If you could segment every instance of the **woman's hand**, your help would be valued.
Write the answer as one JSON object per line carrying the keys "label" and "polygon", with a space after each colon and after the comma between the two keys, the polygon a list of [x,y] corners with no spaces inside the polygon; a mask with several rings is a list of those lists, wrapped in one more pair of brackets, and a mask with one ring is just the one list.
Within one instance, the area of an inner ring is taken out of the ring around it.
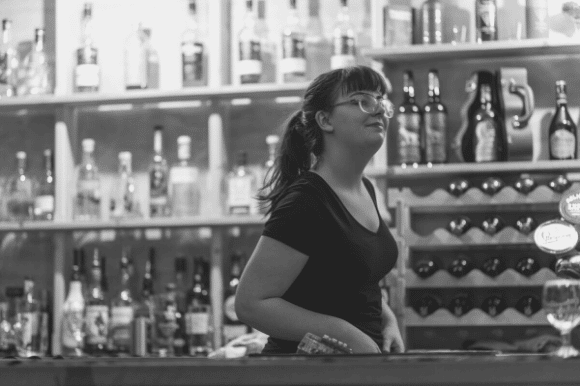
{"label": "woman's hand", "polygon": [[405,351],[404,343],[399,328],[395,319],[393,318],[388,321],[385,327],[382,332],[383,338],[383,346],[382,348],[383,352],[392,353],[401,353]]}

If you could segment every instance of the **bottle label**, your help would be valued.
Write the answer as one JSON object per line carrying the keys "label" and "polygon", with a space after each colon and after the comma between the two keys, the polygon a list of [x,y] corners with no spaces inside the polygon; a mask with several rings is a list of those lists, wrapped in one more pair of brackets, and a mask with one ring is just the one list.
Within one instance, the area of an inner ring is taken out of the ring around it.
{"label": "bottle label", "polygon": [[475,148],[475,162],[489,162],[498,161],[497,152],[497,142],[495,122],[489,118],[477,123],[475,130],[475,139],[476,143]]}
{"label": "bottle label", "polygon": [[77,87],[98,87],[100,82],[99,79],[99,69],[98,65],[94,64],[79,64],[75,69],[75,83]]}
{"label": "bottle label", "polygon": [[208,333],[209,329],[209,313],[205,312],[189,312],[185,314],[186,334],[189,335],[204,335]]}
{"label": "bottle label", "polygon": [[71,349],[78,348],[82,347],[83,341],[82,343],[83,314],[83,310],[78,310],[72,311],[66,311],[63,315],[62,323],[63,327],[62,332],[62,343],[65,348]]}
{"label": "bottle label", "polygon": [[192,184],[198,181],[198,169],[193,167],[185,166],[179,166],[171,168],[171,178],[172,184]]}
{"label": "bottle label", "polygon": [[280,65],[280,69],[283,74],[305,74],[306,70],[305,47],[304,39],[301,37],[283,35],[282,59]]}
{"label": "bottle label", "polygon": [[26,313],[20,313],[21,330],[22,346],[28,348],[32,348],[34,338],[38,337],[39,329],[39,313],[30,312]]}
{"label": "bottle label", "polygon": [[35,212],[42,213],[49,213],[54,211],[54,207],[55,199],[53,195],[44,195],[40,196],[35,197]]}
{"label": "bottle label", "polygon": [[114,345],[121,346],[129,346],[131,342],[131,329],[134,316],[134,311],[132,307],[128,306],[118,306],[116,307],[112,307],[111,314],[111,336]]}
{"label": "bottle label", "polygon": [[168,186],[167,175],[163,170],[155,169],[150,172],[150,190],[151,204],[155,200],[167,200]]}
{"label": "bottle label", "polygon": [[106,344],[109,322],[108,306],[104,305],[90,305],[86,307],[86,339],[88,344]]}
{"label": "bottle label", "polygon": [[483,40],[490,40],[495,37],[496,31],[496,15],[497,9],[494,1],[488,0],[478,0],[476,4],[476,9],[479,31],[481,34]]}
{"label": "bottle label", "polygon": [[204,76],[203,58],[204,52],[204,45],[198,42],[188,42],[182,44],[182,75],[184,84],[191,82],[195,82],[203,80]]}
{"label": "bottle label", "polygon": [[421,157],[420,127],[421,119],[420,114],[411,113],[409,114],[399,114],[397,117],[399,128],[398,138],[399,144],[398,148],[399,154],[399,163],[421,163]]}
{"label": "bottle label", "polygon": [[563,129],[556,129],[550,137],[550,148],[552,157],[558,159],[567,159],[574,158],[576,147],[576,138],[573,133],[567,130]]}
{"label": "bottle label", "polygon": [[240,41],[239,46],[239,51],[238,72],[241,76],[246,75],[261,75],[262,71],[261,44],[259,41]]}
{"label": "bottle label", "polygon": [[447,139],[446,141],[447,125],[447,115],[443,112],[437,112],[425,114],[426,142],[426,162],[441,163],[446,161],[446,147]]}
{"label": "bottle label", "polygon": [[250,214],[254,198],[253,199],[252,179],[250,176],[234,177],[228,180],[228,198],[227,202],[229,214]]}

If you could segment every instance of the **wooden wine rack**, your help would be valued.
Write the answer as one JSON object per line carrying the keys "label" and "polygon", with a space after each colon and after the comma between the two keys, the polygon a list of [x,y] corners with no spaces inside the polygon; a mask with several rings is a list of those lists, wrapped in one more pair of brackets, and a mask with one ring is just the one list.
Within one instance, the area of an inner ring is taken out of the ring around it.
{"label": "wooden wine rack", "polygon": [[422,317],[415,312],[412,308],[405,308],[405,322],[408,327],[441,326],[460,326],[465,327],[482,325],[487,326],[503,326],[510,325],[533,326],[549,326],[545,312],[541,310],[529,317],[524,315],[512,308],[508,308],[498,315],[494,317],[490,316],[480,309],[473,309],[461,317],[454,316],[449,310],[442,308],[439,309],[432,314],[426,317]]}

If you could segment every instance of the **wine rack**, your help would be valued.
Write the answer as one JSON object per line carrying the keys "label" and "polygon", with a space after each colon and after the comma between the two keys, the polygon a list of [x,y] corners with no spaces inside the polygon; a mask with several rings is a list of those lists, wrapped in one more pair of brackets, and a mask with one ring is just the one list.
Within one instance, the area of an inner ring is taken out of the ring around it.
{"label": "wine rack", "polygon": [[500,244],[504,245],[508,244],[519,245],[533,245],[533,236],[523,234],[511,227],[506,227],[494,235],[490,235],[478,228],[472,227],[465,234],[458,236],[454,235],[444,228],[440,228],[436,230],[431,234],[427,236],[419,236],[410,230],[406,237],[406,242],[408,246],[417,250],[428,250],[444,248],[478,245],[495,245]]}
{"label": "wine rack", "polygon": [[482,325],[494,327],[497,326],[514,325],[529,326],[549,326],[545,313],[542,309],[530,317],[525,316],[513,308],[509,308],[505,310],[500,314],[494,317],[490,316],[480,309],[473,309],[466,314],[460,317],[453,315],[449,310],[442,308],[439,309],[432,314],[426,317],[422,317],[415,312],[412,308],[405,308],[405,322],[407,327],[438,326],[464,326],[462,327]]}

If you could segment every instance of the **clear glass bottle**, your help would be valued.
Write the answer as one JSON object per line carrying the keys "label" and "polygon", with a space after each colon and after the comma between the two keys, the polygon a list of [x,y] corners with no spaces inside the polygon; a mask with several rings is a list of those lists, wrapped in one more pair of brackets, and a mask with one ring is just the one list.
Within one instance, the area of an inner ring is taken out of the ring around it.
{"label": "clear glass bottle", "polygon": [[63,305],[62,326],[61,343],[63,356],[82,356],[84,348],[84,319],[85,304],[84,291],[80,273],[80,260],[77,252],[73,257],[73,266],[68,295]]}
{"label": "clear glass bottle", "polygon": [[426,0],[421,7],[422,21],[422,33],[423,35],[422,40],[423,44],[441,44],[443,37],[442,12],[442,5],[440,0]]}
{"label": "clear glass bottle", "polygon": [[170,211],[168,191],[169,172],[168,165],[163,152],[163,126],[157,125],[154,129],[154,134],[153,145],[154,155],[149,167],[150,205],[150,218],[170,216]]}
{"label": "clear glass bottle", "polygon": [[101,285],[103,273],[101,269],[101,262],[98,250],[95,249],[92,261],[91,272],[91,280],[88,292],[88,296],[85,302],[85,352],[89,355],[97,356],[106,354],[107,350],[107,341],[109,325],[109,307],[105,299],[105,293]]}
{"label": "clear glass bottle", "polygon": [[130,282],[128,250],[124,247],[123,249],[120,265],[121,277],[121,283],[119,293],[111,300],[111,314],[109,334],[110,346],[113,352],[119,354],[130,354],[132,349],[132,328],[134,316],[135,306],[129,283]]}
{"label": "clear glass bottle", "polygon": [[183,87],[203,86],[207,85],[207,70],[205,60],[206,55],[204,37],[198,21],[197,6],[197,0],[189,0],[188,15],[188,19],[187,26],[181,37],[182,76],[182,83]]}
{"label": "clear glass bottle", "polygon": [[[268,158],[262,167],[258,179],[257,184],[258,192],[261,194],[267,194],[267,191],[261,191],[262,187],[267,183],[271,175],[274,166],[276,161],[277,153],[277,149],[280,139],[278,135],[268,135],[266,138],[266,142],[268,149]],[[258,211],[262,214],[266,214],[267,207],[260,207]]]}
{"label": "clear glass bottle", "polygon": [[356,58],[357,64],[371,66],[373,61],[368,57],[362,55],[363,49],[369,49],[373,47],[372,36],[371,9],[371,0],[364,0],[364,11],[362,20],[359,30],[358,28],[356,43],[357,41],[357,47]]}
{"label": "clear glass bottle", "polygon": [[12,97],[16,95],[17,78],[19,63],[18,55],[12,37],[12,21],[8,19],[2,19],[2,38],[0,42],[0,97]]}
{"label": "clear glass bottle", "polygon": [[268,20],[266,17],[266,12],[267,0],[258,0],[257,5],[257,11],[256,32],[260,40],[262,64],[262,74],[260,78],[260,83],[272,83],[276,82],[277,58],[277,46],[275,41],[270,37],[270,29],[268,25]]}
{"label": "clear glass bottle", "polygon": [[36,220],[54,220],[55,200],[54,162],[53,153],[51,149],[46,149],[44,152],[44,176],[40,184],[35,198],[34,211],[34,216]]}
{"label": "clear glass bottle", "polygon": [[165,288],[165,292],[155,296],[155,307],[154,334],[155,340],[153,348],[154,355],[161,357],[169,357],[174,356],[174,346],[173,342],[175,332],[178,328],[177,319],[177,315],[178,311],[177,307],[175,283],[168,283]]}
{"label": "clear glass bottle", "polygon": [[17,165],[17,174],[9,179],[6,189],[6,206],[8,219],[12,221],[23,221],[33,219],[34,209],[34,195],[36,184],[34,180],[29,175],[27,171],[27,153],[20,151],[16,153]]}
{"label": "clear glass bottle", "polygon": [[40,351],[40,320],[41,322],[40,304],[35,296],[34,289],[34,281],[29,278],[25,278],[24,283],[24,296],[21,306],[17,315],[17,319],[20,326],[19,340],[17,346],[18,355],[22,357],[39,356],[43,355]]}
{"label": "clear glass bottle", "polygon": [[238,251],[231,256],[231,265],[229,279],[225,289],[224,312],[223,335],[225,344],[234,339],[251,331],[250,327],[239,320],[235,311],[235,298],[240,279],[245,261],[245,257],[242,253]]}
{"label": "clear glass bottle", "polygon": [[422,114],[421,109],[415,101],[415,91],[413,73],[410,71],[404,71],[403,86],[404,100],[398,109],[397,120],[399,128],[398,137],[398,157],[400,165],[416,165],[421,163],[423,159],[423,141],[421,127]]}
{"label": "clear glass bottle", "polygon": [[259,83],[263,72],[263,66],[261,52],[261,42],[256,30],[256,17],[253,10],[253,0],[246,0],[246,12],[244,17],[243,26],[238,35],[238,43],[239,47],[238,60],[236,64],[240,82],[242,84],[255,83]]}
{"label": "clear glass bottle", "polygon": [[290,8],[287,16],[285,25],[282,30],[282,43],[281,41],[282,55],[280,65],[281,78],[284,83],[301,82],[306,82],[305,31],[300,19],[297,8],[297,0],[290,0]]}
{"label": "clear glass bottle", "polygon": [[26,78],[23,90],[18,90],[18,95],[35,95],[50,94],[53,92],[52,87],[52,77],[51,70],[45,50],[45,30],[41,28],[35,29],[35,42],[32,51],[28,54],[24,60],[23,65],[26,74]]}
{"label": "clear glass bottle", "polygon": [[185,292],[186,294],[185,279],[187,272],[187,261],[185,256],[181,255],[176,257],[174,262],[175,274],[175,298],[177,306],[176,321],[177,327],[174,334],[173,344],[174,348],[174,356],[184,356],[187,352],[187,339],[185,331],[185,325],[186,299]]}
{"label": "clear glass bottle", "polygon": [[569,160],[577,158],[577,147],[578,141],[576,125],[571,117],[568,108],[566,82],[561,80],[556,82],[556,111],[550,125],[548,134],[549,142],[549,156],[550,160]]}
{"label": "clear glass bottle", "polygon": [[75,81],[75,92],[98,92],[100,84],[100,69],[98,63],[98,51],[94,44],[92,14],[92,4],[88,2],[84,4],[82,20],[82,34],[81,47],[77,49],[76,54]]}
{"label": "clear glass bottle", "polygon": [[257,178],[247,166],[247,152],[243,151],[238,154],[236,165],[230,173],[226,177],[226,182],[227,192],[225,213],[229,215],[249,215],[257,213],[257,203],[256,199],[257,191]]}
{"label": "clear glass bottle", "polygon": [[170,191],[172,214],[175,217],[183,217],[199,215],[200,211],[200,202],[199,169],[190,163],[191,153],[191,137],[187,136],[180,136],[177,141],[178,143],[178,164],[172,167],[170,171]]}
{"label": "clear glass bottle", "polygon": [[136,197],[136,188],[132,170],[132,154],[127,151],[119,152],[119,168],[118,179],[114,196],[111,202],[111,217],[116,219],[127,218],[136,218],[141,216],[140,207],[139,203]]}
{"label": "clear glass bottle", "polygon": [[497,7],[496,0],[476,0],[475,8],[476,16],[476,42],[481,43],[487,41],[493,41],[498,40]]}
{"label": "clear glass bottle", "polygon": [[160,85],[160,61],[159,54],[153,42],[152,33],[151,28],[143,28],[144,39],[144,43],[146,52],[146,67],[147,79],[146,83],[148,89],[159,89]]}
{"label": "clear glass bottle", "polygon": [[424,108],[425,154],[425,161],[428,163],[445,163],[447,160],[447,131],[448,133],[447,121],[448,115],[446,106],[441,101],[439,76],[437,70],[430,70],[428,77],[429,86],[428,97],[428,102]]}
{"label": "clear glass bottle", "polygon": [[192,286],[189,290],[187,296],[187,311],[185,315],[185,319],[186,331],[188,343],[189,355],[196,356],[206,357],[212,350],[211,331],[213,330],[211,324],[211,310],[209,294],[209,280],[205,262],[201,256],[194,259],[193,277]]}
{"label": "clear glass bottle", "polygon": [[348,4],[348,0],[340,0],[341,6],[333,31],[333,47],[331,61],[331,69],[338,69],[356,65],[356,44],[355,31],[350,19]]}
{"label": "clear glass bottle", "polygon": [[307,61],[307,79],[312,80],[319,75],[330,70],[330,60],[332,51],[332,47],[324,32],[323,24],[319,14],[320,8],[320,0],[309,0],[309,16],[306,29],[305,50]]}
{"label": "clear glass bottle", "polygon": [[142,23],[138,22],[134,22],[133,27],[125,43],[125,55],[124,59],[125,73],[125,89],[130,90],[143,89],[147,88],[147,49],[145,44],[144,33]]}
{"label": "clear glass bottle", "polygon": [[94,158],[95,140],[88,138],[82,141],[83,159],[78,171],[77,188],[77,193],[74,208],[74,214],[75,220],[79,220],[83,221],[90,220],[100,220],[101,189],[100,180],[98,169]]}

